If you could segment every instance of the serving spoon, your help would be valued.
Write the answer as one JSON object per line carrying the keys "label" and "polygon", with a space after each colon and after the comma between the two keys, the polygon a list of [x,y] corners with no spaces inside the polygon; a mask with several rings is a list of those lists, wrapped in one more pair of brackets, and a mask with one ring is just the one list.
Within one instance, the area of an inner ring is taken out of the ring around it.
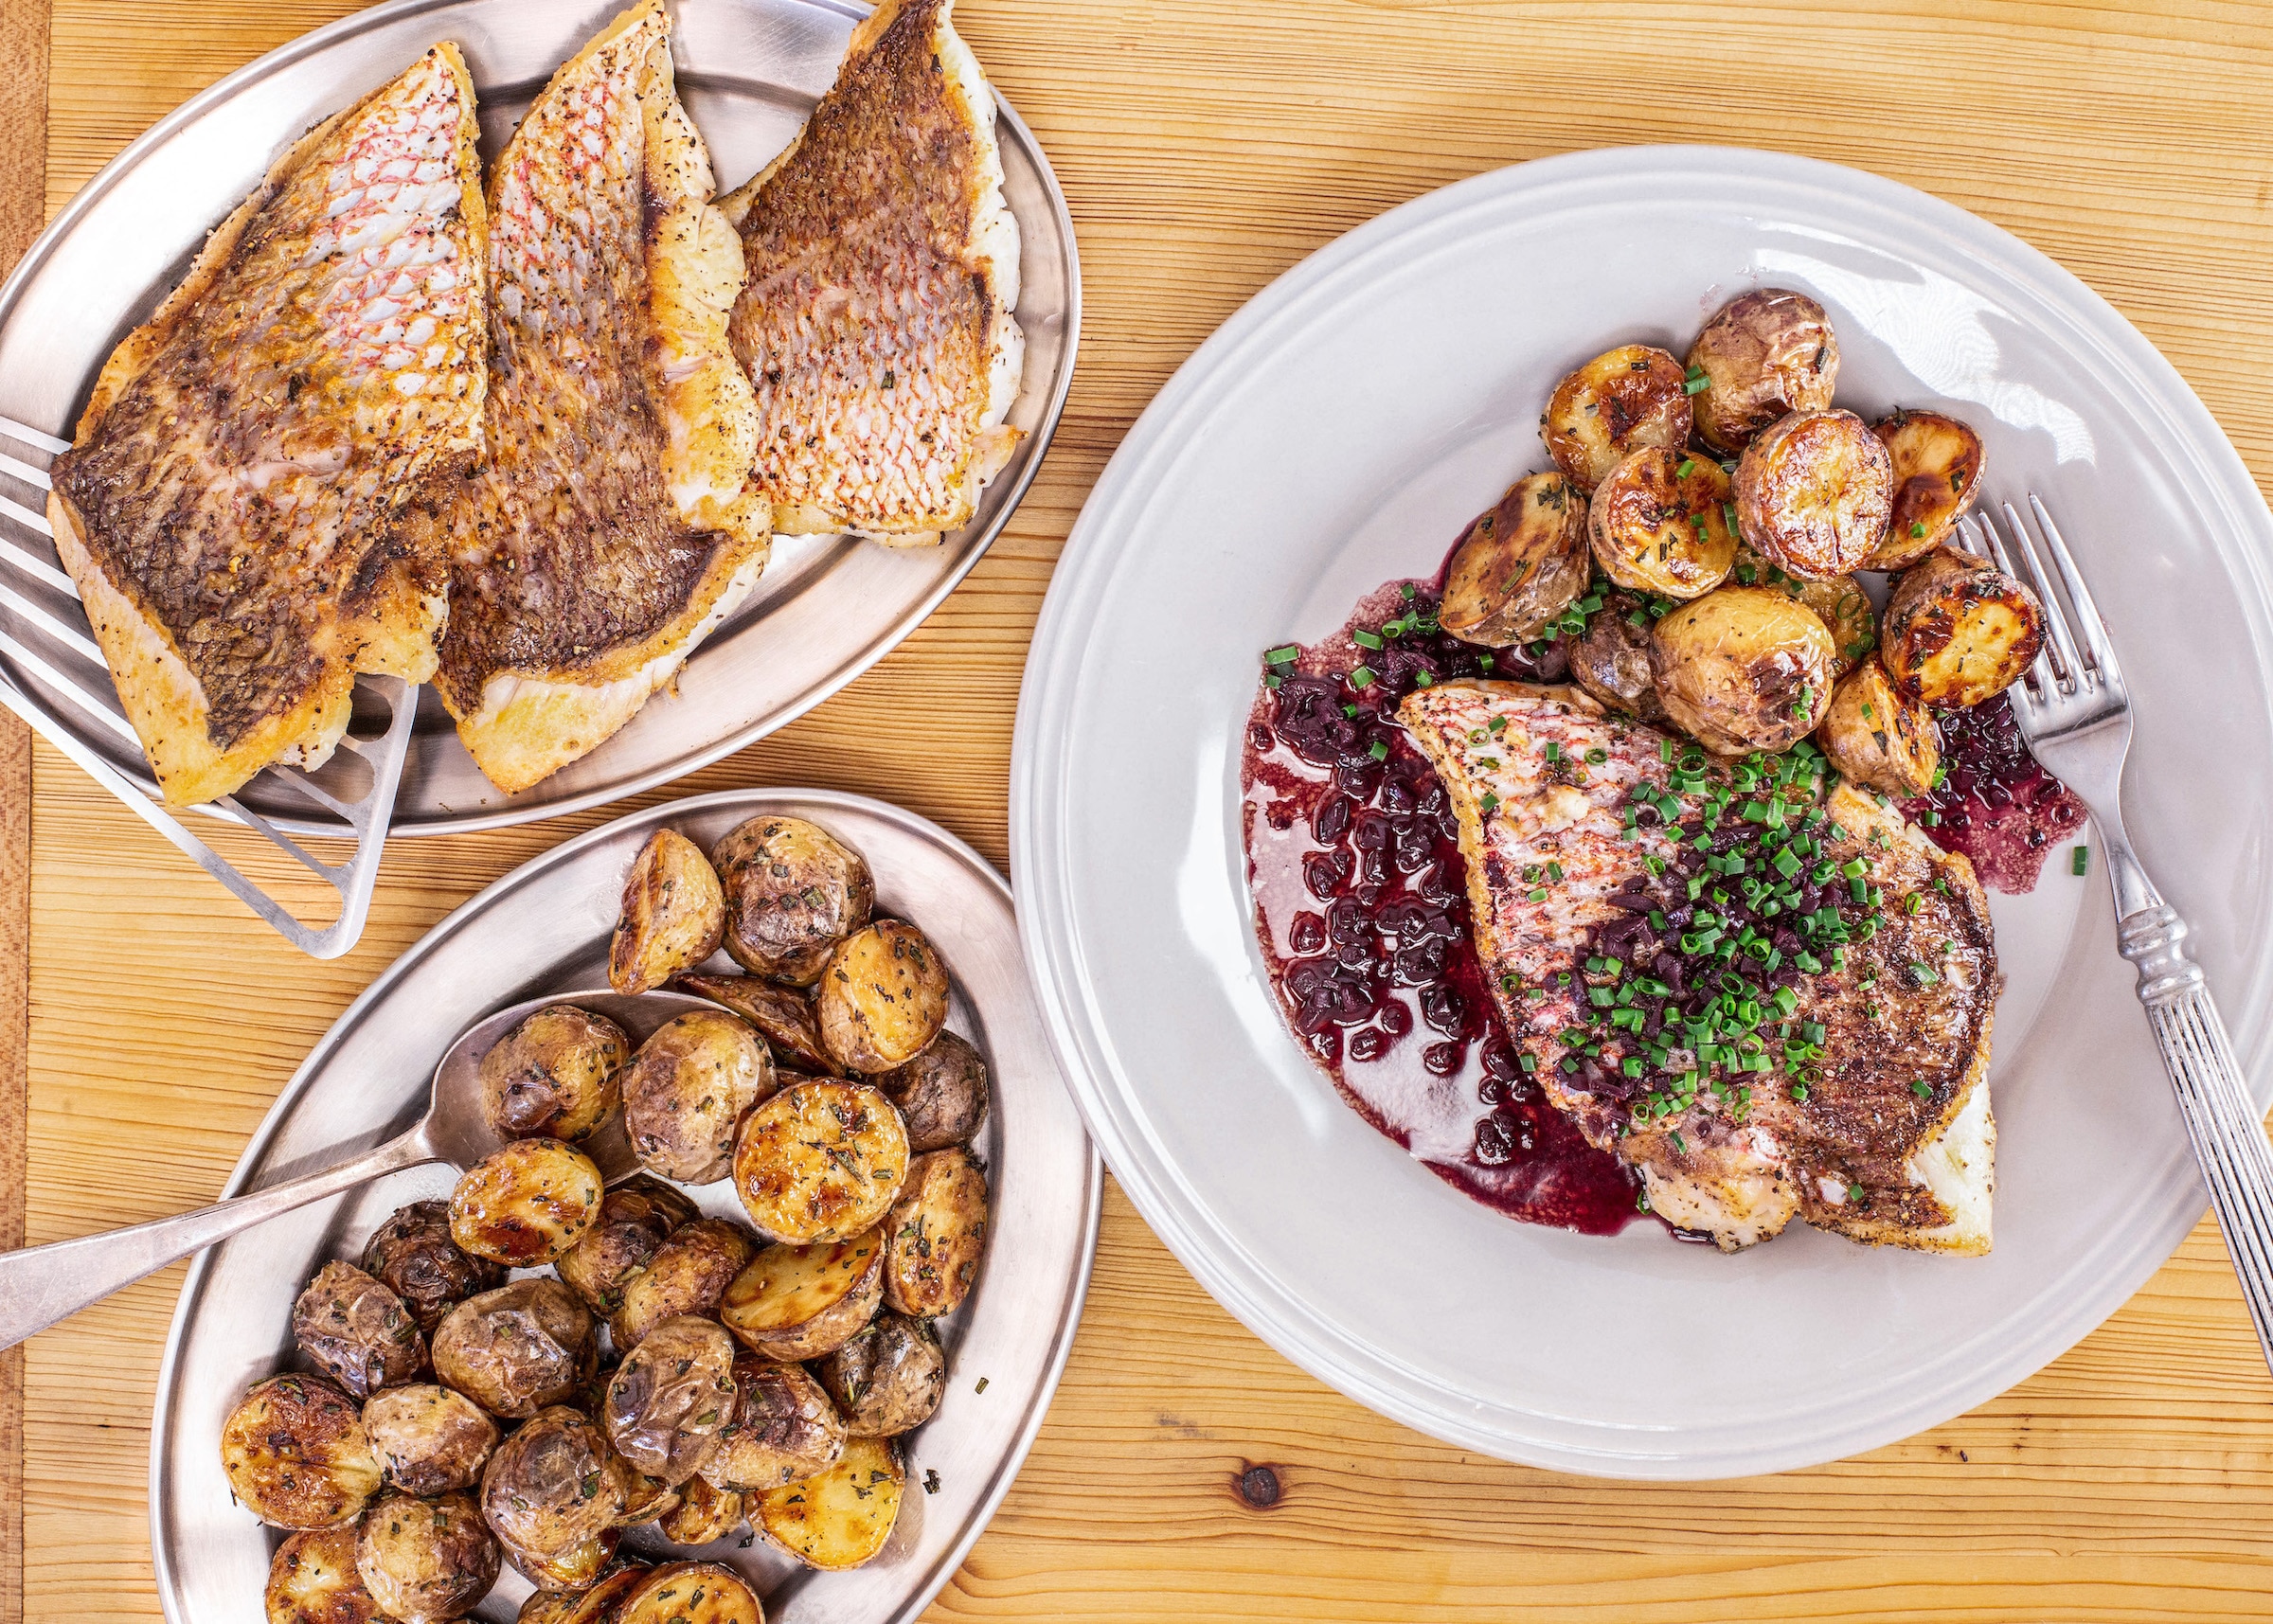
{"label": "serving spoon", "polygon": [[[282,1214],[403,1169],[439,1162],[464,1171],[506,1142],[487,1122],[477,1073],[482,1057],[525,1016],[548,1006],[569,1004],[617,1022],[635,1045],[670,1019],[689,1010],[716,1008],[701,998],[671,991],[628,995],[605,991],[577,991],[534,998],[499,1010],[470,1027],[452,1044],[436,1069],[426,1112],[408,1131],[333,1167],[183,1214],[117,1230],[0,1254],[0,1348],[10,1347],[158,1269]],[[606,1184],[617,1183],[638,1169],[618,1112],[576,1148],[593,1159]]]}

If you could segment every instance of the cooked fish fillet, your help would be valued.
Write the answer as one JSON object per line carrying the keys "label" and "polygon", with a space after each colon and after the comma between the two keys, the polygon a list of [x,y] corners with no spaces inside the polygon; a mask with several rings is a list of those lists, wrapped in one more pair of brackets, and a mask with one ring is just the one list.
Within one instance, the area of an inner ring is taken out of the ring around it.
{"label": "cooked fish fillet", "polygon": [[405,516],[432,479],[454,477],[478,452],[484,387],[482,294],[487,230],[479,186],[474,90],[456,47],[441,45],[384,88],[314,128],[278,159],[257,189],[214,231],[179,287],[115,351],[98,376],[72,448],[55,462],[49,519],[132,722],[168,801],[188,805],[227,794],[273,760],[320,763],[345,730],[355,671],[388,672],[421,682],[432,671],[445,588],[438,558],[419,550]]}
{"label": "cooked fish fillet", "polygon": [[854,531],[896,544],[924,544],[973,519],[981,487],[1008,461],[1020,435],[1002,421],[1019,391],[1025,340],[1011,313],[1019,295],[1019,227],[1004,201],[993,94],[971,52],[950,25],[950,0],[885,0],[855,31],[837,80],[790,148],[722,204],[741,230],[749,277],[733,312],[732,344],[756,386],[761,426],[755,478],[780,533]]}
{"label": "cooked fish fillet", "polygon": [[1865,881],[1890,901],[1875,937],[1848,948],[1844,970],[1799,978],[1794,1020],[1826,1026],[1819,1078],[1798,1101],[1785,1085],[1755,1087],[1745,1109],[1705,1088],[1679,1113],[1641,1123],[1617,1064],[1598,1060],[1594,1078],[1563,1070],[1587,981],[1584,945],[1594,926],[1625,916],[1606,899],[1678,849],[1665,829],[1622,830],[1629,794],[1638,781],[1664,788],[1663,732],[1609,716],[1580,689],[1455,681],[1409,694],[1399,714],[1445,783],[1460,824],[1477,949],[1511,1036],[1533,1057],[1548,1096],[1597,1144],[1638,1169],[1656,1212],[1732,1251],[1776,1234],[1795,1216],[1861,1241],[1973,1255],[1989,1250],[1995,1137],[1986,1080],[1992,1014],[1998,978],[1986,901],[1964,857],[1942,852],[1898,815],[1848,786],[1834,791],[1823,809],[1841,834],[1828,843],[1832,863],[1862,862]]}
{"label": "cooked fish fillet", "polygon": [[745,491],[757,430],[751,389],[725,342],[726,312],[743,279],[739,240],[715,205],[708,155],[675,95],[665,12],[651,0],[622,14],[553,78],[499,157],[491,181],[491,378],[485,415],[489,458],[432,516],[451,558],[451,616],[441,647],[438,687],[475,762],[499,788],[519,792],[590,751],[626,723],[756,583],[769,547],[765,504]]}

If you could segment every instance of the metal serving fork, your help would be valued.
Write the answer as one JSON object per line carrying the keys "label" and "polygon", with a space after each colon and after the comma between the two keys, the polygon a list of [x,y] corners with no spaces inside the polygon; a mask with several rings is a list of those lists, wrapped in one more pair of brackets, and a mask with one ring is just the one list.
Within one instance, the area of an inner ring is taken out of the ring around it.
{"label": "metal serving fork", "polygon": [[2121,819],[2120,783],[2133,731],[2129,693],[2103,618],[2047,507],[2031,492],[2027,499],[2042,552],[2019,511],[2003,503],[2002,523],[1985,511],[1960,523],[1966,547],[2033,587],[2045,610],[2048,641],[2024,680],[2008,691],[2019,731],[2045,769],[2067,784],[2089,811],[2099,830],[2113,885],[2121,953],[2138,971],[2137,995],[2147,1012],[2265,1356],[2273,1365],[2273,1151],[2200,968],[2185,953],[2188,926],[2153,885],[2131,847]]}

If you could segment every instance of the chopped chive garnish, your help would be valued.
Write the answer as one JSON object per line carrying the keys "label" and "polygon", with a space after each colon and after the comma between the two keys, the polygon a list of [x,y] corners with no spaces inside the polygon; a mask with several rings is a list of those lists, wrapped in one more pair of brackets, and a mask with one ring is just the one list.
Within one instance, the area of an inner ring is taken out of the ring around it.
{"label": "chopped chive garnish", "polygon": [[1685,458],[1676,468],[1676,477],[1686,478],[1691,474],[1695,466],[1694,457]]}
{"label": "chopped chive garnish", "polygon": [[1924,523],[1915,521],[1910,525],[1910,535],[1914,538],[1924,538],[1927,532]]}
{"label": "chopped chive garnish", "polygon": [[1269,651],[1265,656],[1266,664],[1291,664],[1298,658],[1300,651],[1299,645],[1289,645]]}
{"label": "chopped chive garnish", "polygon": [[1371,685],[1375,678],[1375,673],[1369,668],[1362,665],[1351,671],[1348,680],[1352,688],[1362,689]]}
{"label": "chopped chive garnish", "polygon": [[1368,755],[1376,761],[1385,760],[1389,753],[1387,744],[1382,741],[1376,740],[1369,746]]}
{"label": "chopped chive garnish", "polygon": [[1352,632],[1352,639],[1357,645],[1369,651],[1380,651],[1384,645],[1381,637],[1369,632],[1361,629]]}
{"label": "chopped chive garnish", "polygon": [[2071,874],[2080,877],[2087,874],[2089,851],[2087,846],[2078,845],[2071,849]]}

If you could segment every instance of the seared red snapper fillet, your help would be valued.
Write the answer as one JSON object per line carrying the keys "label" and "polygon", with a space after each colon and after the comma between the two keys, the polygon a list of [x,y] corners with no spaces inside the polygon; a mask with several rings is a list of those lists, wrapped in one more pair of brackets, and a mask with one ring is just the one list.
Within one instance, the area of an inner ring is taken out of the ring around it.
{"label": "seared red snapper fillet", "polygon": [[1006,463],[1020,435],[1002,421],[1019,391],[1024,338],[1011,313],[1019,294],[1019,229],[1004,200],[992,89],[950,22],[950,0],[886,0],[855,29],[837,80],[786,152],[721,204],[741,229],[749,276],[733,312],[733,347],[756,387],[761,427],[754,476],[780,533],[856,532],[894,544],[926,544],[973,519],[981,487]]}
{"label": "seared red snapper fillet", "polygon": [[476,764],[502,790],[522,791],[598,746],[629,720],[755,584],[769,550],[765,506],[744,491],[757,432],[751,392],[726,344],[725,320],[743,273],[738,240],[715,205],[707,153],[674,93],[667,19],[656,0],[625,12],[553,77],[500,155],[491,180],[489,459],[433,516],[451,558],[451,615],[440,655],[439,689]]}
{"label": "seared red snapper fillet", "polygon": [[368,670],[422,682],[433,670],[446,588],[439,559],[421,548],[405,520],[431,482],[470,467],[481,445],[485,212],[479,183],[474,90],[456,47],[440,45],[385,87],[315,127],[281,155],[255,191],[213,232],[182,282],[106,362],[78,425],[76,445],[56,460],[48,513],[58,545],[166,799],[176,806],[217,799],[278,759],[319,766],[346,730],[354,673]]}
{"label": "seared red snapper fillet", "polygon": [[[1942,852],[1876,798],[1843,785],[1817,805],[1813,793],[1759,778],[1733,789],[1708,854],[1692,847],[1709,793],[1686,770],[1693,743],[1606,713],[1581,689],[1458,680],[1410,693],[1399,715],[1439,771],[1459,818],[1479,956],[1503,1020],[1548,1098],[1594,1143],[1636,1168],[1656,1213],[1733,1251],[1776,1235],[1794,1216],[1861,1241],[1965,1254],[1988,1251],[1995,1140],[1986,1079],[1993,1004],[1999,983],[1986,901],[1964,857]],[[1736,909],[1722,903],[1746,879],[1799,897],[1758,927],[1777,957],[1710,960],[1708,937],[1737,935]],[[1719,783],[1758,770],[1720,767]],[[1854,902],[1855,882],[1878,902]]]}

